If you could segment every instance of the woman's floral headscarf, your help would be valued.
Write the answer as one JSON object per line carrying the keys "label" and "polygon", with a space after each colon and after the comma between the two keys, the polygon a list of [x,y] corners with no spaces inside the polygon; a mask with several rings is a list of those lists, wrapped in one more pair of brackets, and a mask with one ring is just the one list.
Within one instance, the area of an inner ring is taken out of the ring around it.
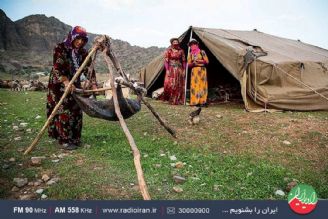
{"label": "woman's floral headscarf", "polygon": [[[73,48],[73,41],[78,38],[82,38],[83,39],[85,43],[84,44],[81,48],[82,48],[85,46],[88,41],[88,37],[85,28],[84,28],[80,26],[76,26],[67,34],[69,35],[65,38],[64,43],[67,48],[71,49],[71,57],[73,62],[72,71],[75,73],[78,69],[82,61],[81,57],[77,54],[79,54],[79,50],[80,48]],[[80,78],[82,82],[84,80],[86,79],[84,75],[82,73]]]}
{"label": "woman's floral headscarf", "polygon": [[73,41],[77,38],[81,38],[85,41],[85,45],[88,41],[88,37],[87,34],[86,29],[80,26],[75,26],[68,34],[64,41],[66,47],[72,49],[72,45]]}

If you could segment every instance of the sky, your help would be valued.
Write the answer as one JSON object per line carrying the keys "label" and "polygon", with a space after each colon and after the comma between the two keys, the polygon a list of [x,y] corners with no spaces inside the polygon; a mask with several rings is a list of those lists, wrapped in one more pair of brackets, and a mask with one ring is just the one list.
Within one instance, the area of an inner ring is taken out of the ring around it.
{"label": "sky", "polygon": [[239,30],[252,30],[256,28],[259,31],[274,35],[291,39],[299,39],[304,42],[328,49],[328,1],[324,0],[90,0],[0,0],[0,7],[11,20],[15,21],[32,14],[44,14],[49,17],[54,16],[63,22],[72,26],[80,25],[86,28],[89,33],[106,34],[113,38],[127,41],[131,44],[146,47],[153,46],[168,47],[170,38],[180,36],[189,26]]}

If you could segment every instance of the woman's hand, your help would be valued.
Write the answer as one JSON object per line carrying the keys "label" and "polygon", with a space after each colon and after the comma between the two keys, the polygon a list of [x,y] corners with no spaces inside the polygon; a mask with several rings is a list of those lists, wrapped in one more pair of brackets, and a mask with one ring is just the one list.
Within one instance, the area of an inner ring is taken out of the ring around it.
{"label": "woman's hand", "polygon": [[[67,76],[61,76],[60,80],[62,80],[60,81],[64,84],[65,88],[65,92],[68,88],[68,86],[70,82]],[[70,89],[71,94],[76,88],[73,83]]]}
{"label": "woman's hand", "polygon": [[96,84],[92,84],[92,90],[97,90],[98,88]]}
{"label": "woman's hand", "polygon": [[[73,93],[74,92],[76,88],[74,84],[72,84],[70,88],[70,92]],[[65,86],[65,92],[68,88],[69,82],[68,80],[63,82]]]}

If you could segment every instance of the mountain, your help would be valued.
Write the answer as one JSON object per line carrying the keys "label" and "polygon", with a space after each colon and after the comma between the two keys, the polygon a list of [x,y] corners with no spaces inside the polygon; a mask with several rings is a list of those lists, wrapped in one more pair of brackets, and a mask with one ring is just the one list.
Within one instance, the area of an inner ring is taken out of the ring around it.
{"label": "mountain", "polygon": [[[44,15],[30,15],[14,22],[6,16],[5,12],[0,9],[0,74],[7,73],[25,77],[34,72],[44,72],[49,73],[52,66],[52,54],[54,46],[65,38],[72,27],[62,22],[58,19],[54,17],[48,17]],[[112,49],[117,55],[125,71],[136,77],[136,72],[155,57],[164,51],[164,48],[153,47],[145,48],[137,46],[132,46],[127,42],[120,40],[112,39]],[[106,68],[102,60],[98,58],[96,67],[97,73],[106,73]],[[86,47],[90,48],[93,40],[98,34],[88,33],[89,41]]]}

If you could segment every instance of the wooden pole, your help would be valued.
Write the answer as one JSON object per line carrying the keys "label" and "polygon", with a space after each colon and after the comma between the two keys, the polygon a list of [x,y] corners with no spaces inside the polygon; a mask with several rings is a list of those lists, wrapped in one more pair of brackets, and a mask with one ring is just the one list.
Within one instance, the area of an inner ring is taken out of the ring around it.
{"label": "wooden pole", "polygon": [[[146,101],[142,95],[139,96],[140,100],[145,104],[155,117],[166,130],[175,138],[176,138],[176,134],[175,130],[174,130],[165,123],[164,121],[151,105]],[[139,92],[131,83],[124,81],[122,82],[117,82],[128,87],[133,90],[137,93]]]}
{"label": "wooden pole", "polygon": [[25,150],[24,155],[28,154],[29,152],[33,150],[33,149],[37,144],[46,130],[54,116],[55,116],[59,108],[63,102],[66,97],[69,93],[72,86],[75,81],[80,75],[82,71],[85,67],[86,66],[88,61],[93,54],[97,51],[98,47],[99,46],[94,46],[85,59],[81,66],[80,66],[78,70],[70,81],[64,93],[59,101],[55,107],[42,128],[29,147]]}
{"label": "wooden pole", "polygon": [[[115,52],[109,51],[108,50],[107,54],[110,58],[113,64],[116,69],[124,79],[127,82],[122,84],[135,90],[135,89],[132,84],[127,77],[114,53]],[[152,113],[162,126],[175,138],[176,138],[176,134],[175,130],[165,123],[164,121],[151,105],[142,97],[141,96],[141,100],[147,107]]]}
{"label": "wooden pole", "polygon": [[[103,87],[105,88],[100,88],[92,90],[85,90],[76,88],[74,92],[84,94],[91,93],[95,93],[109,90],[113,90],[112,89],[111,87]],[[125,86],[122,86],[123,89]]]}
{"label": "wooden pole", "polygon": [[184,105],[186,105],[186,99],[187,89],[188,73],[188,57],[190,53],[190,50],[189,43],[192,38],[192,26],[190,27],[191,31],[190,36],[188,44],[188,50],[186,63],[185,76],[185,89],[184,93],[185,91],[184,100]]}
{"label": "wooden pole", "polygon": [[134,158],[134,164],[136,169],[139,187],[141,193],[144,200],[151,200],[150,196],[148,192],[147,186],[145,181],[140,160],[140,153],[132,136],[129,130],[121,113],[118,101],[117,92],[114,82],[113,70],[111,66],[109,57],[107,56],[109,51],[108,52],[108,48],[107,47],[104,51],[104,56],[107,66],[109,70],[110,78],[110,83],[112,88],[113,100],[114,102],[115,112],[119,120],[121,126],[127,138],[132,150]]}

